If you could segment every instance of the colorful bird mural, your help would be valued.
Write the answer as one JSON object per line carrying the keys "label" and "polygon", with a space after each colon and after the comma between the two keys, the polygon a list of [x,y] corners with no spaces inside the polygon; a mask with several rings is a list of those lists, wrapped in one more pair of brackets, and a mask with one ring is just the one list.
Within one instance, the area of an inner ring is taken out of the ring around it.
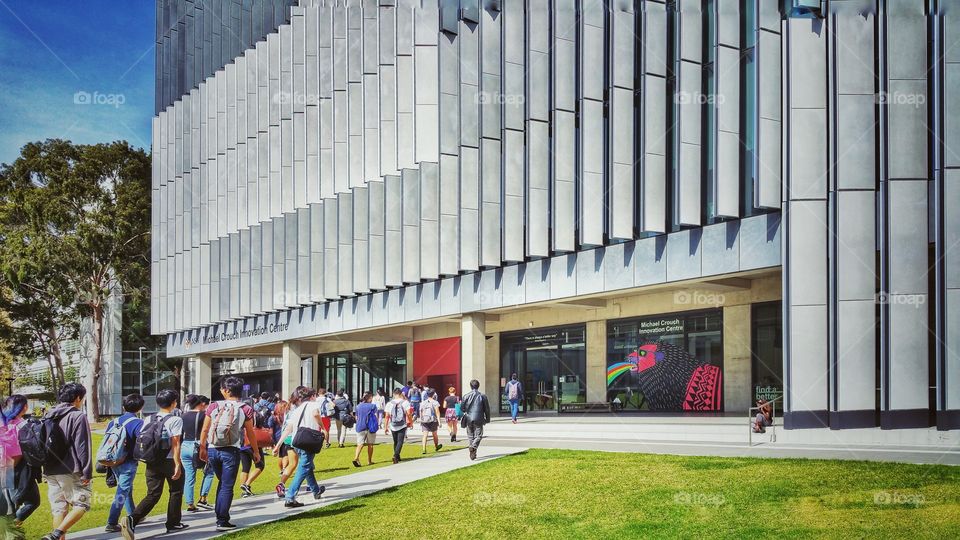
{"label": "colorful bird mural", "polygon": [[607,373],[608,387],[627,373],[631,373],[649,405],[650,410],[688,410],[699,411],[720,410],[722,387],[722,373],[720,367],[698,360],[679,347],[661,342],[643,344],[629,354],[625,360],[608,366]]}

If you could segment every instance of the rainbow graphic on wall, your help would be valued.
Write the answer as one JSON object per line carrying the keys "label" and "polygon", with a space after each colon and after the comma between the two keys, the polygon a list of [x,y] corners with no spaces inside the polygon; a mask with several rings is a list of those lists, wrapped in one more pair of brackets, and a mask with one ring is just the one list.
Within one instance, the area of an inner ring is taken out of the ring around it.
{"label": "rainbow graphic on wall", "polygon": [[620,362],[609,366],[607,370],[607,378],[608,386],[612,384],[619,376],[636,368],[636,364],[631,362]]}

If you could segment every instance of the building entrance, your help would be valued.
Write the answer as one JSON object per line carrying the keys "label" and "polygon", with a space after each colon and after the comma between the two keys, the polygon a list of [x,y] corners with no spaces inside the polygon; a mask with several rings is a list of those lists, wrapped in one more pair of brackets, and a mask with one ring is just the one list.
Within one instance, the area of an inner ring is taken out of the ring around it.
{"label": "building entrance", "polygon": [[521,412],[546,411],[558,411],[562,403],[584,402],[586,398],[586,358],[585,325],[532,330],[503,334],[500,339],[502,351],[500,389],[500,413],[509,412],[509,404],[504,393],[504,386],[514,372],[523,384],[524,395],[520,405]]}

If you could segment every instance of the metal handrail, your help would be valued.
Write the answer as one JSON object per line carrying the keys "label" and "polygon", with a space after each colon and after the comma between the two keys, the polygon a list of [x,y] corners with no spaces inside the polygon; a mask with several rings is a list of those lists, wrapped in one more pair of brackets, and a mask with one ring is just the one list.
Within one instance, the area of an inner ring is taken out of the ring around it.
{"label": "metal handrail", "polygon": [[[767,427],[770,431],[770,442],[776,442],[776,433],[775,429],[776,425],[776,402],[780,400],[782,396],[781,396],[767,402],[764,406],[769,405],[771,408],[771,425]],[[748,408],[748,445],[752,447],[753,423],[755,414],[754,410],[760,412],[761,406],[756,406]]]}

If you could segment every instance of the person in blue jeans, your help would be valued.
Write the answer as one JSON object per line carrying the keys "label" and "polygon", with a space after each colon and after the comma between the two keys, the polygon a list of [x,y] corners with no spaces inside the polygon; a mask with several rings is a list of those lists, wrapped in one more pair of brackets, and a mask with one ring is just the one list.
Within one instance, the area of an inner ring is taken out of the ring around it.
{"label": "person in blue jeans", "polygon": [[130,419],[125,428],[126,432],[127,456],[125,461],[111,468],[117,481],[115,497],[110,507],[105,532],[120,532],[119,519],[123,509],[129,515],[133,513],[135,506],[132,492],[134,479],[136,475],[139,462],[133,458],[133,445],[142,428],[143,422],[138,416],[144,406],[144,398],[139,394],[129,394],[123,400],[124,414],[109,423],[107,430],[117,423],[122,425]]}
{"label": "person in blue jeans", "polygon": [[[185,399],[185,403],[187,411],[183,416],[184,425],[183,430],[183,439],[181,447],[181,457],[185,479],[185,500],[188,512],[196,512],[200,510],[212,510],[213,506],[208,505],[207,496],[211,490],[214,477],[214,472],[200,463],[199,470],[194,463],[194,456],[198,451],[200,430],[206,416],[205,412],[210,400],[205,396],[194,394],[188,394]],[[196,475],[199,471],[203,474],[200,489],[199,498],[195,505],[194,500],[196,489]]]}
{"label": "person in blue jeans", "polygon": [[[315,454],[294,447],[298,457],[297,467],[285,494],[285,508],[297,508],[305,505],[296,499],[297,494],[304,482],[306,482],[315,499],[320,499],[326,488],[318,484],[314,472],[314,460]],[[300,398],[300,405],[292,411],[280,438],[281,442],[289,435],[293,435],[300,426],[320,431],[322,419],[320,403],[316,401],[317,391],[311,388],[302,387],[298,389]],[[274,455],[278,454],[281,444],[279,442],[274,449]]]}
{"label": "person in blue jeans", "polygon": [[516,425],[519,409],[520,400],[523,398],[523,390],[522,383],[519,382],[517,374],[513,373],[510,381],[508,381],[504,389],[504,392],[510,404],[512,422]]}
{"label": "person in blue jeans", "polygon": [[207,407],[200,438],[202,443],[199,447],[200,461],[206,461],[218,479],[218,485],[214,510],[216,517],[216,531],[221,532],[236,530],[237,526],[230,522],[230,510],[233,500],[235,486],[240,465],[240,449],[244,439],[243,433],[251,443],[254,463],[258,463],[261,458],[253,427],[254,412],[252,408],[240,402],[244,383],[241,378],[234,376],[222,377],[218,385],[224,400],[212,403]]}

